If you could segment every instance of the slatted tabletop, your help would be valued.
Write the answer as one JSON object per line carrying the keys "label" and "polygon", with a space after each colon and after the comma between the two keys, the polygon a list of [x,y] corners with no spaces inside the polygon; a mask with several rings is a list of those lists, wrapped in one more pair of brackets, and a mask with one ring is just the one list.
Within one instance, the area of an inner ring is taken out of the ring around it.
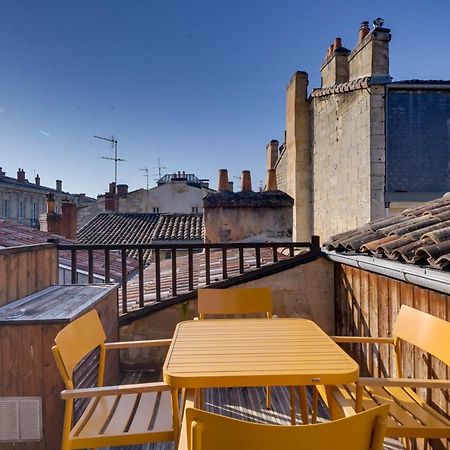
{"label": "slatted tabletop", "polygon": [[181,322],[177,327],[163,369],[163,376],[166,383],[178,388],[222,387],[310,385],[315,384],[333,385],[354,382],[358,378],[359,366],[313,322],[305,319],[217,319]]}

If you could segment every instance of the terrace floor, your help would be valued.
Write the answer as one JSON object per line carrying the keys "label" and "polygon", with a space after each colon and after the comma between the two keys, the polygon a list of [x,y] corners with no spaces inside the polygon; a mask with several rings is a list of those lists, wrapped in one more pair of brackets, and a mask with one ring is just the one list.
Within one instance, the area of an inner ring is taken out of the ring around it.
{"label": "terrace floor", "polygon": [[[233,388],[207,389],[205,393],[205,409],[215,413],[251,422],[290,425],[289,404],[290,406],[289,389],[285,387],[274,387],[272,390],[272,409],[268,411],[265,407],[265,388]],[[172,442],[159,443],[121,447],[112,447],[111,450],[176,450]],[[154,381],[154,377],[150,378],[148,374],[144,373],[132,373],[125,376],[122,383],[133,383]],[[404,448],[400,441],[392,439],[385,439],[384,450],[403,450]],[[324,405],[319,403],[318,422],[323,422],[328,420],[328,414]],[[311,406],[311,396],[308,395],[309,406]],[[297,417],[298,424],[300,421],[300,415],[298,412]]]}

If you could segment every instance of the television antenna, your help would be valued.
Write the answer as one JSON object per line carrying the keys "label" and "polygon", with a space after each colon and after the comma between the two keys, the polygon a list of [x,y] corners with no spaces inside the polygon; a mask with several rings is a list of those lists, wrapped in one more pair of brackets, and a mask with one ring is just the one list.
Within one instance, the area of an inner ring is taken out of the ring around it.
{"label": "television antenna", "polygon": [[149,189],[149,170],[146,166],[145,168],[140,168],[139,170],[143,171],[145,172],[144,176],[146,177],[146,186],[147,192]]}
{"label": "television antenna", "polygon": [[161,166],[159,154],[158,153],[157,162],[157,167],[153,167],[157,169],[158,169],[158,180],[155,181],[157,181],[161,179],[162,177],[162,170],[167,168],[165,166]]}
{"label": "television antenna", "polygon": [[113,135],[111,138],[107,138],[95,135],[92,137],[102,140],[107,141],[111,143],[113,148],[114,148],[114,157],[109,157],[103,156],[99,158],[104,159],[105,159],[114,161],[115,165],[115,174],[114,183],[115,183],[114,190],[115,195],[117,192],[117,171],[118,167],[116,163],[126,161],[123,159],[118,158],[118,148],[117,150],[118,142]]}

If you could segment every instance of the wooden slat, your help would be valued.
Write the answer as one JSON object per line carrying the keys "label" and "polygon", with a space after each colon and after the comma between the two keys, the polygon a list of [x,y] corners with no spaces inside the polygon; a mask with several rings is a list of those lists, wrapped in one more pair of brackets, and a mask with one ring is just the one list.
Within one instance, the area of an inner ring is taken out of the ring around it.
{"label": "wooden slat", "polygon": [[22,361],[22,365],[21,370],[22,372],[20,380],[22,383],[22,395],[27,396],[41,396],[43,389],[44,378],[43,380],[42,351],[48,351],[48,349],[42,349],[42,327],[29,325],[21,327],[22,332],[21,337],[22,340],[20,348],[21,348],[20,357]]}
{"label": "wooden slat", "polygon": [[129,431],[131,433],[135,433],[140,432],[144,430],[149,430],[151,417],[152,417],[157,397],[157,393],[151,392],[153,393],[145,393],[141,395],[138,407],[137,408],[136,413],[130,426]]}
{"label": "wooden slat", "polygon": [[108,422],[108,421],[112,416],[113,409],[117,401],[117,396],[107,396],[99,399],[99,400],[94,410],[81,429],[74,428],[75,436],[85,437],[94,435],[98,435]]}
{"label": "wooden slat", "polygon": [[116,408],[107,426],[102,433],[105,435],[110,435],[123,434],[128,424],[132,419],[134,415],[135,410],[135,406],[138,399],[138,394],[128,394],[126,395],[122,395],[119,400]]}
{"label": "wooden slat", "polygon": [[[374,301],[374,310],[371,314],[371,323],[373,328],[373,332],[381,336],[391,337],[391,323],[390,316],[389,281],[386,277],[382,277],[371,274],[371,280],[373,284],[372,289]],[[392,349],[390,345],[378,345],[378,357],[374,356],[374,365],[373,376],[389,376],[391,351]]]}
{"label": "wooden slat", "polygon": [[173,426],[172,415],[171,391],[166,391],[161,393],[159,405],[158,410],[154,424],[151,430],[157,432],[171,430]]}

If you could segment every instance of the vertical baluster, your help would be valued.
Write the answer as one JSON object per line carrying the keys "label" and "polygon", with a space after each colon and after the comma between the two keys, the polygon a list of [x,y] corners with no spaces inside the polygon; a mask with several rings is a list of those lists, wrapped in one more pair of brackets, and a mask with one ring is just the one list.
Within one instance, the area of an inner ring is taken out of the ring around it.
{"label": "vertical baluster", "polygon": [[256,264],[256,268],[260,268],[261,266],[261,260],[260,249],[259,247],[255,247],[255,252]]}
{"label": "vertical baluster", "polygon": [[142,307],[144,306],[144,267],[143,256],[143,252],[142,248],[138,248],[138,256],[139,268],[138,266],[139,274],[139,306]]}
{"label": "vertical baluster", "polygon": [[73,284],[77,284],[77,251],[76,249],[72,249],[71,252],[71,283]]}
{"label": "vertical baluster", "polygon": [[159,302],[161,301],[161,279],[160,258],[160,250],[159,248],[155,248],[154,252],[155,260],[154,259],[155,267],[155,285],[156,301]]}
{"label": "vertical baluster", "polygon": [[93,267],[93,251],[94,250],[90,249],[88,251],[88,283],[91,284],[94,282],[94,278],[93,276],[94,272]]}
{"label": "vertical baluster", "polygon": [[125,313],[128,311],[127,304],[127,273],[126,254],[126,250],[122,248],[121,252],[122,272],[122,312]]}
{"label": "vertical baluster", "polygon": [[177,294],[177,276],[176,269],[177,271],[176,254],[176,249],[172,248],[171,252],[172,264],[172,296],[176,296]]}
{"label": "vertical baluster", "polygon": [[222,256],[223,278],[224,280],[228,278],[227,269],[227,250],[224,246],[224,248],[222,248]]}
{"label": "vertical baluster", "polygon": [[278,254],[277,249],[279,249],[275,246],[273,246],[272,249],[273,259],[273,263],[279,262],[278,261]]}
{"label": "vertical baluster", "polygon": [[294,257],[294,247],[291,243],[289,246],[289,255],[290,257]]}
{"label": "vertical baluster", "polygon": [[244,250],[241,246],[239,249],[239,273],[242,274],[244,273]]}
{"label": "vertical baluster", "polygon": [[104,252],[104,258],[105,278],[105,283],[110,283],[111,280],[110,275],[110,253],[109,249],[105,249]]}
{"label": "vertical baluster", "polygon": [[190,248],[188,250],[188,287],[189,291],[192,291],[194,289],[193,284],[193,250],[194,249]]}
{"label": "vertical baluster", "polygon": [[206,285],[209,285],[210,283],[210,248],[208,247],[206,248],[205,249],[205,275],[206,279],[205,281]]}

